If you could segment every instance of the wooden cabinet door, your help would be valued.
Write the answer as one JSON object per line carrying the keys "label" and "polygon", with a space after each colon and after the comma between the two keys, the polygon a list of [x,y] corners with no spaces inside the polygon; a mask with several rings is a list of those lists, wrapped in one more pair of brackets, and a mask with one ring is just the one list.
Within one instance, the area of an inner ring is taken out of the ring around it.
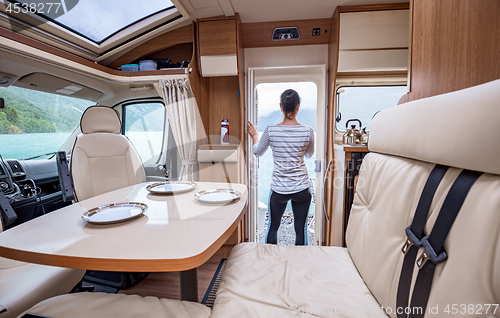
{"label": "wooden cabinet door", "polygon": [[236,20],[232,19],[226,20],[200,21],[198,26],[199,34],[198,32],[200,56],[229,55],[237,54],[237,42],[236,38],[237,34],[236,24]]}

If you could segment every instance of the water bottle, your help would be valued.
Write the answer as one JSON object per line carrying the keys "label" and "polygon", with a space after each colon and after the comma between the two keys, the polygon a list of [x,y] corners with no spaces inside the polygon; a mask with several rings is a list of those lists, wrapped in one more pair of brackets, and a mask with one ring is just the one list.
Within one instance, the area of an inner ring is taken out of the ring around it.
{"label": "water bottle", "polygon": [[221,122],[221,144],[229,144],[229,123],[228,119],[223,119]]}

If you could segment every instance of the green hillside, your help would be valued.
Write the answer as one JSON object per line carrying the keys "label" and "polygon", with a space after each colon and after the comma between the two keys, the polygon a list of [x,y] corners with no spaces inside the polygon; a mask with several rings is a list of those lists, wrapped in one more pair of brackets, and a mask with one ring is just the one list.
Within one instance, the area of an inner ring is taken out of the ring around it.
{"label": "green hillside", "polygon": [[83,111],[88,107],[94,104],[92,101],[88,101],[36,91],[16,87],[0,88],[0,97],[5,99],[5,108],[0,110],[0,134],[15,133],[39,133],[62,132],[72,132],[78,125]]}

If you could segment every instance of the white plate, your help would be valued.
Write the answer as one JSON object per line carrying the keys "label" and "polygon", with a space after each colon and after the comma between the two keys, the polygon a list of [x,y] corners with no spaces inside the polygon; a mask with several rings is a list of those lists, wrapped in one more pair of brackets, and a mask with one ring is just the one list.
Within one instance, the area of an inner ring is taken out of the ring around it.
{"label": "white plate", "polygon": [[207,190],[198,192],[194,195],[199,201],[207,203],[228,203],[239,199],[241,194],[238,191],[230,189],[213,189],[211,190]]}
{"label": "white plate", "polygon": [[85,212],[82,216],[84,220],[90,223],[99,224],[107,224],[116,223],[132,219],[137,217],[143,214],[147,209],[147,205],[142,203],[132,202],[127,203],[118,203],[101,206],[91,209]]}
{"label": "white plate", "polygon": [[196,183],[192,182],[176,181],[168,181],[166,182],[161,182],[148,185],[146,189],[150,192],[154,194],[169,194],[180,193],[190,191],[196,187]]}

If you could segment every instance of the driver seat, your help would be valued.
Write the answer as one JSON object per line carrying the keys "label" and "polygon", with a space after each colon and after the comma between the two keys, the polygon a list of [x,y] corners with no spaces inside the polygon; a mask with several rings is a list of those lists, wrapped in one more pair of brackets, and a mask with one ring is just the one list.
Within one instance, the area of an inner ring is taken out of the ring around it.
{"label": "driver seat", "polygon": [[87,109],[82,116],[80,124],[82,134],[77,137],[72,152],[70,169],[76,201],[80,201],[121,188],[141,183],[146,181],[146,174],[141,160],[136,150],[127,137],[121,135],[121,122],[116,111],[111,108],[102,106],[92,106]]}

